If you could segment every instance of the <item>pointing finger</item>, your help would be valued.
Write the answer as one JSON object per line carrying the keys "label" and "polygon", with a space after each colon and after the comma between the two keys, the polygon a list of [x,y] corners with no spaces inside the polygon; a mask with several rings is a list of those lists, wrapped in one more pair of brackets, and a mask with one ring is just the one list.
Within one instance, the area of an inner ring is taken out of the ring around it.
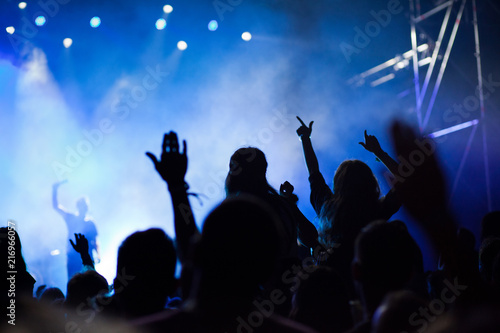
{"label": "pointing finger", "polygon": [[304,122],[302,121],[300,117],[296,116],[296,117],[301,124],[301,125],[306,126]]}

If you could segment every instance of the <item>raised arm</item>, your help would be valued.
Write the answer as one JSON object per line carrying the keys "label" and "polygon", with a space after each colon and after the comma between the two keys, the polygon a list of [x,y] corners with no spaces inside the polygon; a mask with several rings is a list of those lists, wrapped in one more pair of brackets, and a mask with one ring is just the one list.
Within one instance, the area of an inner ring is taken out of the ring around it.
{"label": "raised arm", "polygon": [[82,261],[83,266],[85,266],[91,269],[95,270],[94,263],[89,253],[89,246],[88,241],[84,235],[75,233],[74,235],[75,237],[75,241],[74,243],[72,239],[69,240],[74,250],[80,254]]}
{"label": "raised arm", "polygon": [[280,195],[287,201],[290,208],[291,213],[297,222],[298,239],[301,243],[309,248],[315,249],[319,244],[318,237],[318,233],[316,227],[305,217],[297,206],[298,197],[293,193],[294,189],[293,185],[287,181],[280,186]]}
{"label": "raised arm", "polygon": [[54,209],[60,214],[64,216],[65,215],[68,213],[59,203],[58,200],[58,190],[59,186],[67,182],[67,180],[64,180],[53,184],[52,193],[52,204]]}
{"label": "raised arm", "polygon": [[319,166],[318,161],[313,148],[310,137],[311,136],[313,121],[310,122],[309,127],[305,125],[301,118],[297,116],[298,121],[302,124],[297,130],[297,133],[301,140],[305,159],[308,170],[310,176],[318,172],[319,174]]}
{"label": "raised arm", "polygon": [[430,153],[426,155],[421,164],[414,167],[413,172],[404,177],[400,175],[401,179],[394,184],[399,198],[409,214],[413,216],[427,233],[434,247],[440,252],[448,274],[455,277],[457,273],[457,258],[456,225],[453,217],[447,206],[447,196],[445,182],[445,178],[441,169],[435,151],[435,143],[430,139],[417,137],[416,133],[407,125],[398,122],[393,125],[391,131],[394,147],[399,158],[408,160],[413,152],[421,150],[424,145],[429,148]]}
{"label": "raised arm", "polygon": [[152,161],[158,173],[167,184],[171,196],[174,215],[174,226],[176,235],[177,253],[182,264],[184,262],[189,251],[190,240],[193,236],[199,234],[188,198],[187,190],[188,186],[184,179],[187,169],[187,148],[186,141],[183,141],[183,153],[180,152],[177,135],[174,131],[164,135],[160,160],[158,160],[154,154],[147,152],[146,154]]}
{"label": "raised arm", "polygon": [[393,175],[398,175],[398,168],[399,164],[386,153],[381,147],[377,138],[372,135],[368,135],[365,129],[364,134],[365,142],[359,142],[359,144],[363,146],[366,150],[373,153],[387,168]]}

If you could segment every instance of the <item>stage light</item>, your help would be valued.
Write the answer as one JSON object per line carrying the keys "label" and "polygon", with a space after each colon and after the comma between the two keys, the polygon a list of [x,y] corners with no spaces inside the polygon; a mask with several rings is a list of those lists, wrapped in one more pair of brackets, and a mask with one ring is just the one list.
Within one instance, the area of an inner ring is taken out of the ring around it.
{"label": "stage light", "polygon": [[251,40],[252,36],[249,32],[244,32],[241,36],[241,38],[245,41],[249,41]]}
{"label": "stage light", "polygon": [[12,26],[10,26],[6,28],[7,33],[12,34],[10,35],[14,34],[15,30],[16,29]]}
{"label": "stage light", "polygon": [[25,2],[20,2],[18,5],[19,8],[21,9],[25,9],[27,5],[27,3]]}
{"label": "stage light", "polygon": [[96,28],[100,26],[101,22],[101,20],[98,16],[94,16],[90,21],[90,25],[92,28]]}
{"label": "stage light", "polygon": [[46,22],[46,18],[43,16],[41,15],[37,17],[36,16],[35,23],[38,26],[43,26]]}
{"label": "stage light", "polygon": [[208,25],[208,29],[211,31],[213,31],[217,30],[218,26],[218,22],[215,20],[211,20]]}
{"label": "stage light", "polygon": [[165,5],[163,8],[164,13],[168,14],[172,12],[173,11],[173,7],[170,5]]}
{"label": "stage light", "polygon": [[186,47],[188,46],[186,42],[184,41],[179,41],[177,44],[177,48],[182,51],[183,51],[188,48]]}
{"label": "stage light", "polygon": [[476,125],[480,122],[479,121],[478,118],[474,120],[470,121],[453,126],[442,130],[437,131],[428,135],[429,138],[437,138],[460,130],[463,129]]}
{"label": "stage light", "polygon": [[165,29],[165,28],[167,24],[166,20],[162,18],[161,18],[156,21],[155,25],[158,30],[162,30]]}
{"label": "stage light", "polygon": [[73,41],[71,38],[66,38],[63,40],[63,44],[65,48],[69,48],[72,45]]}

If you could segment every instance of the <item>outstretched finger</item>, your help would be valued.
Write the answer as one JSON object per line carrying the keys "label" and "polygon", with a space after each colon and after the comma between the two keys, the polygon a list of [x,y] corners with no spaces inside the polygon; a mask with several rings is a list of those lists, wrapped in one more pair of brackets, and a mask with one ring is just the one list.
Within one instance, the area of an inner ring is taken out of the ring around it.
{"label": "outstretched finger", "polygon": [[296,117],[301,124],[303,126],[307,126],[305,124],[299,116],[296,116]]}
{"label": "outstretched finger", "polygon": [[311,121],[309,125],[309,129],[312,130],[312,126],[314,122],[315,121]]}
{"label": "outstretched finger", "polygon": [[365,143],[361,142],[358,143],[363,146],[363,148],[367,149],[366,148],[366,147]]}
{"label": "outstretched finger", "polygon": [[144,153],[149,157],[155,166],[156,168],[156,166],[158,162],[158,161],[155,155],[149,152]]}
{"label": "outstretched finger", "polygon": [[364,133],[365,140],[369,139],[368,138],[367,130],[365,130]]}
{"label": "outstretched finger", "polygon": [[70,239],[71,240],[69,240],[73,248],[76,250],[76,246],[74,242]]}
{"label": "outstretched finger", "polygon": [[168,134],[170,134],[170,152],[178,152],[179,150],[179,144],[177,134],[174,132],[172,131]]}
{"label": "outstretched finger", "polygon": [[182,154],[184,155],[187,155],[187,145],[186,140],[183,140],[183,150]]}
{"label": "outstretched finger", "polygon": [[167,134],[164,134],[163,142],[162,143],[162,153],[166,151],[166,149],[169,144],[169,134],[165,133]]}

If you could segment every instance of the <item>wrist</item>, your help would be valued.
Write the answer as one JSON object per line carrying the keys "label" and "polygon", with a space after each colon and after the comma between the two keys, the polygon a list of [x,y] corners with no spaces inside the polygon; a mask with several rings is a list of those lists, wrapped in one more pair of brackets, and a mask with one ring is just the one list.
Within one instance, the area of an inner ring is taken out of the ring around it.
{"label": "wrist", "polygon": [[168,183],[167,182],[168,190],[170,193],[181,192],[187,192],[188,188],[189,190],[189,185],[183,180],[182,182]]}
{"label": "wrist", "polygon": [[303,135],[299,135],[300,140],[303,141],[310,141],[310,135],[305,135],[305,134]]}

